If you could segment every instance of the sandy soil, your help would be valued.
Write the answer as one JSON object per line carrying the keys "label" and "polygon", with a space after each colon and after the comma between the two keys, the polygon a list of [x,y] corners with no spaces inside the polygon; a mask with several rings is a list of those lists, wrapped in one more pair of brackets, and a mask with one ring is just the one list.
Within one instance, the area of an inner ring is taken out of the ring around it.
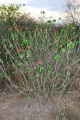
{"label": "sandy soil", "polygon": [[[10,95],[8,98],[8,95],[4,95],[0,97],[0,120],[55,120],[55,116],[59,113],[65,108],[66,108],[71,111],[74,111],[71,113],[73,117],[76,115],[80,116],[80,90],[70,93],[67,93],[64,97],[60,98],[59,96],[54,96],[52,100],[50,98],[47,102],[46,99],[42,98],[42,97],[39,99],[32,99],[28,97],[28,95],[26,96],[19,94],[16,95],[16,94],[11,97]],[[69,120],[69,119],[63,118],[63,119],[60,120]],[[70,120],[74,120],[74,118],[69,118],[71,119]],[[67,107],[64,106],[66,105]]]}

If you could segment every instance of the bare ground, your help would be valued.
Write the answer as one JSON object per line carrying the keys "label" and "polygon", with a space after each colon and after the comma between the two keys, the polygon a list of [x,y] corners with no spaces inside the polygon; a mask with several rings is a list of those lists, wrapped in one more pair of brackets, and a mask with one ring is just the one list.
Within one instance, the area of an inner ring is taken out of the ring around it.
{"label": "bare ground", "polygon": [[[58,96],[54,96],[52,99],[48,99],[48,101],[45,101],[47,100],[41,97],[42,98],[38,99],[32,98],[32,99],[28,97],[28,95],[25,96],[21,94],[15,94],[11,96],[7,95],[4,91],[4,93],[1,93],[0,98],[0,120],[80,120],[80,89],[73,92],[70,92],[65,95],[62,97]],[[77,115],[78,117],[78,118],[76,117]],[[63,117],[60,117],[61,116]]]}

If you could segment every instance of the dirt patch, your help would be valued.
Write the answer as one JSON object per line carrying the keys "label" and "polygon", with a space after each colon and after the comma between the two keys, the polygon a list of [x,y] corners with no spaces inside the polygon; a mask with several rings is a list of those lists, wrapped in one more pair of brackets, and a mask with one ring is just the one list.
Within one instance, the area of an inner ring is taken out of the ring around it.
{"label": "dirt patch", "polygon": [[[9,97],[0,98],[0,120],[57,120],[55,119],[62,120],[80,120],[80,114],[79,116],[80,110],[80,90],[76,91],[70,93],[70,92],[66,94],[66,95],[62,97],[58,96],[54,96],[53,99],[49,99],[46,101],[47,100],[41,97],[39,98],[41,99],[32,99],[27,96],[29,95],[25,96],[24,96],[20,94],[19,94]],[[64,112],[66,112],[66,116],[65,114]],[[78,118],[75,117],[78,116]],[[62,119],[61,117],[62,115]]]}

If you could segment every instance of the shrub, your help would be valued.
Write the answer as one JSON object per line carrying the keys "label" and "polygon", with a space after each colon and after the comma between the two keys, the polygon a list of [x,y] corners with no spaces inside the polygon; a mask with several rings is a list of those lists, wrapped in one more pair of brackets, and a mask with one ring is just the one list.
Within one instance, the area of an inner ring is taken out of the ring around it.
{"label": "shrub", "polygon": [[[68,90],[72,90],[71,86],[74,82],[79,81],[79,74],[80,68],[79,64],[80,60],[80,54],[79,52],[75,53],[76,40],[75,35],[71,34],[71,35],[72,36],[68,35],[68,27],[70,27],[70,25],[65,28],[62,29],[60,33],[58,33],[54,29],[54,32],[50,34],[51,28],[50,30],[51,24],[46,25],[43,23],[41,28],[40,24],[35,26],[31,26],[31,28],[26,31],[27,30],[22,30],[17,24],[13,25],[13,27],[8,28],[9,32],[4,38],[3,36],[0,42],[1,47],[0,60],[0,78],[7,84],[11,85],[20,92],[20,90],[24,91],[24,89],[28,91],[30,96],[34,96],[41,95],[48,97],[52,96],[55,92],[55,91],[59,91],[60,94],[66,93]],[[71,37],[69,40],[69,36],[75,37],[73,41]],[[73,25],[72,28],[73,30]]]}

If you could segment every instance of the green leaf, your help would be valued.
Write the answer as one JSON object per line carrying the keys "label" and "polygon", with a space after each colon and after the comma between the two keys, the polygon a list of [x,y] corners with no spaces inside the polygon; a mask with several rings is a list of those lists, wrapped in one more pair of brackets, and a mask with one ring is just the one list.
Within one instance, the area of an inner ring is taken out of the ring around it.
{"label": "green leaf", "polygon": [[9,53],[9,50],[6,50],[5,54],[8,55],[9,55],[10,51]]}
{"label": "green leaf", "polygon": [[70,51],[75,47],[75,43],[71,42],[67,44],[67,48],[68,52],[72,52]]}
{"label": "green leaf", "polygon": [[45,14],[45,11],[41,11],[41,14]]}
{"label": "green leaf", "polygon": [[25,53],[26,57],[30,57],[31,53],[31,51],[29,50]]}
{"label": "green leaf", "polygon": [[51,20],[48,20],[47,23],[50,24],[51,24]]}
{"label": "green leaf", "polygon": [[19,63],[18,65],[20,70],[22,67],[22,63]]}
{"label": "green leaf", "polygon": [[9,62],[13,61],[12,60],[12,57],[9,57],[8,63]]}
{"label": "green leaf", "polygon": [[66,80],[69,81],[70,81],[70,77],[67,77]]}
{"label": "green leaf", "polygon": [[7,74],[7,73],[3,73],[2,76],[4,79],[5,77],[7,81],[9,77]]}
{"label": "green leaf", "polygon": [[12,33],[11,34],[11,39],[12,37],[14,41],[14,39],[15,35]]}
{"label": "green leaf", "polygon": [[23,46],[25,47],[29,45],[29,40],[23,40],[22,43]]}
{"label": "green leaf", "polygon": [[20,53],[18,56],[19,59],[22,59],[23,57],[22,53],[21,55]]}
{"label": "green leaf", "polygon": [[29,98],[33,98],[34,96],[34,94],[30,93],[29,96]]}
{"label": "green leaf", "polygon": [[1,43],[4,44],[5,43],[5,39],[2,39]]}
{"label": "green leaf", "polygon": [[12,75],[16,74],[14,73],[16,72],[11,72]]}
{"label": "green leaf", "polygon": [[29,78],[30,81],[34,81],[35,79],[35,77],[33,77]]}
{"label": "green leaf", "polygon": [[3,64],[3,60],[1,59],[0,58],[0,63]]}
{"label": "green leaf", "polygon": [[54,22],[56,22],[55,18],[53,21]]}
{"label": "green leaf", "polygon": [[67,70],[67,75],[70,76],[70,72],[68,71]]}
{"label": "green leaf", "polygon": [[61,61],[61,57],[59,55],[55,55],[54,59],[60,61]]}
{"label": "green leaf", "polygon": [[44,72],[45,71],[44,67],[40,67],[40,72]]}
{"label": "green leaf", "polygon": [[13,49],[13,45],[11,43],[9,46],[10,49]]}
{"label": "green leaf", "polygon": [[26,71],[27,73],[32,71],[32,69],[30,68],[26,68]]}
{"label": "green leaf", "polygon": [[51,72],[52,71],[48,70],[48,74],[51,74]]}
{"label": "green leaf", "polygon": [[41,76],[40,75],[37,71],[36,76],[37,77]]}
{"label": "green leaf", "polygon": [[65,48],[61,48],[60,53],[65,53]]}
{"label": "green leaf", "polygon": [[19,61],[17,60],[15,60],[15,64],[18,65]]}
{"label": "green leaf", "polygon": [[72,60],[72,63],[75,64],[77,62],[74,60]]}
{"label": "green leaf", "polygon": [[48,64],[47,69],[50,70],[51,68],[50,64],[49,66]]}

